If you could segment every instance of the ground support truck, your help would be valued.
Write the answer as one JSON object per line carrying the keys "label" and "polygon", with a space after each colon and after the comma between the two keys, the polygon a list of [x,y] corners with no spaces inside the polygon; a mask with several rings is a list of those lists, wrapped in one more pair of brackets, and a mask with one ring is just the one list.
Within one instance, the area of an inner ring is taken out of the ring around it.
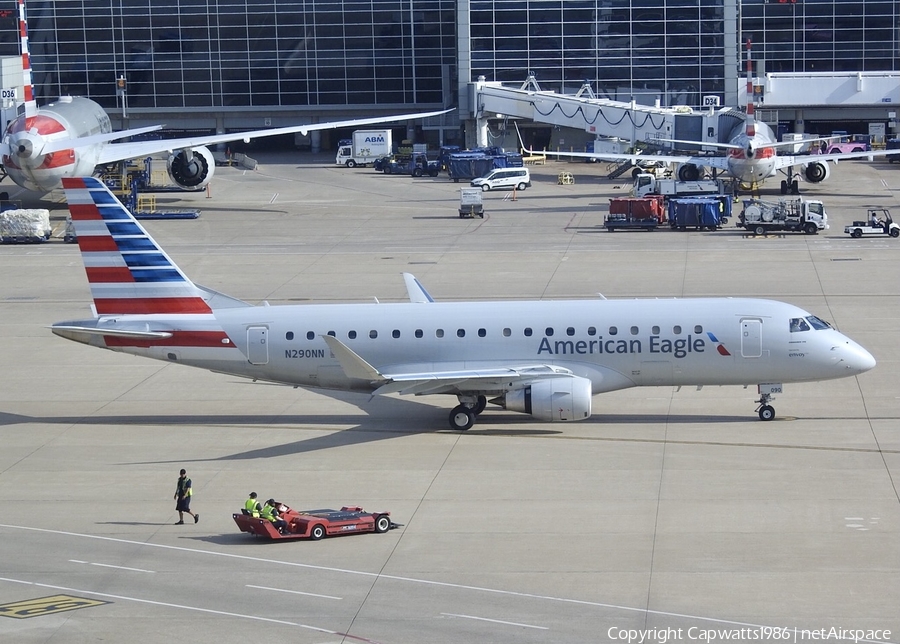
{"label": "ground support truck", "polygon": [[751,199],[744,201],[744,206],[736,225],[744,228],[755,235],[764,235],[770,232],[784,231],[799,232],[807,234],[815,234],[822,230],[828,229],[827,216],[822,201],[798,199],[784,199],[774,202]]}
{"label": "ground support truck", "polygon": [[378,159],[392,153],[392,129],[374,129],[372,130],[355,130],[350,140],[340,140],[335,162],[338,165],[344,165],[350,168],[367,165],[373,163]]}
{"label": "ground support truck", "polygon": [[655,195],[642,198],[618,198],[610,199],[609,213],[604,220],[604,225],[610,233],[616,230],[653,230],[666,221],[666,209],[663,196]]}
{"label": "ground support truck", "polygon": [[650,173],[639,173],[634,177],[633,196],[642,197],[655,194],[667,197],[681,197],[731,194],[725,182],[720,179],[712,179],[688,181],[684,181],[673,179],[660,179]]}

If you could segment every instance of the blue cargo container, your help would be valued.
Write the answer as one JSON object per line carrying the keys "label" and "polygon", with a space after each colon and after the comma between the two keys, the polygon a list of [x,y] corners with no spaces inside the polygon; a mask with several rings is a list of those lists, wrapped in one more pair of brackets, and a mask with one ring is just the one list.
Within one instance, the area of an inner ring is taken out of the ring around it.
{"label": "blue cargo container", "polygon": [[680,198],[670,199],[668,203],[668,216],[670,225],[674,228],[683,230],[689,228],[715,230],[726,224],[731,214],[731,207],[732,203],[730,197],[726,195]]}

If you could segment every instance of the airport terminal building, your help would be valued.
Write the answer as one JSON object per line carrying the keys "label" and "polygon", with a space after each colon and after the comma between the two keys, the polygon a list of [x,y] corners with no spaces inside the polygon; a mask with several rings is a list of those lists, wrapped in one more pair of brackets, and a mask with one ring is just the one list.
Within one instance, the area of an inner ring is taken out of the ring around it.
{"label": "airport terminal building", "polygon": [[[118,125],[127,118],[131,127],[162,118],[173,128],[204,130],[242,129],[440,107],[462,107],[458,113],[427,123],[414,136],[433,144],[459,142],[473,80],[479,79],[521,85],[531,71],[543,90],[574,93],[587,81],[597,96],[650,104],[700,106],[704,96],[718,96],[723,105],[742,104],[744,42],[750,38],[759,74],[825,76],[838,74],[894,79],[900,68],[900,0],[346,0],[341,3],[307,0],[27,0],[29,35],[38,101],[43,104],[62,94],[85,95],[104,105]],[[837,106],[805,105],[806,124],[851,122],[856,130],[872,119],[891,127],[893,96],[880,89],[859,101]],[[0,12],[0,52],[5,57],[19,54],[16,5],[10,0],[10,10]],[[801,118],[784,102],[775,117],[779,121]],[[128,106],[123,105],[116,79],[124,79]],[[14,84],[4,71],[4,87]]]}

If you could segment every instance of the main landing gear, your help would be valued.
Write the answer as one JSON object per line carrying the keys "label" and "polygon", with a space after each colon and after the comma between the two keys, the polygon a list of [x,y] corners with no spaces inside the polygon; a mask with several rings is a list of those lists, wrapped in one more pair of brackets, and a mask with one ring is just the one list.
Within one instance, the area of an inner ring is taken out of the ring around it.
{"label": "main landing gear", "polygon": [[759,405],[756,410],[758,413],[760,420],[767,421],[773,420],[775,417],[775,410],[773,406],[768,403],[773,400],[773,396],[768,393],[760,393],[760,399],[756,401]]}
{"label": "main landing gear", "polygon": [[487,402],[486,397],[482,395],[475,396],[471,395],[459,395],[458,398],[460,404],[452,409],[449,416],[449,423],[452,430],[463,431],[470,429],[473,425],[477,416],[485,409]]}

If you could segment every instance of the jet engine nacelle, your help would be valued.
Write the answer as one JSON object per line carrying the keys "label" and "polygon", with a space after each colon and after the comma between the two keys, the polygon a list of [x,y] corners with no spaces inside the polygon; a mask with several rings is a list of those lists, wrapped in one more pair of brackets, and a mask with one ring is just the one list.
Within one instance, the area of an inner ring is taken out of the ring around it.
{"label": "jet engine nacelle", "polygon": [[818,161],[807,163],[804,171],[804,175],[809,182],[814,183],[818,183],[827,179],[830,174],[830,168],[828,162]]}
{"label": "jet engine nacelle", "polygon": [[551,378],[538,381],[524,388],[507,392],[504,397],[503,406],[509,410],[529,414],[537,419],[550,422],[583,420],[591,416],[591,383],[588,379],[576,376]]}
{"label": "jet engine nacelle", "polygon": [[681,181],[698,181],[701,175],[701,170],[696,164],[687,163],[679,165],[677,172],[677,178]]}
{"label": "jet engine nacelle", "polygon": [[186,189],[197,189],[205,187],[211,179],[214,173],[215,164],[213,154],[205,147],[200,146],[176,151],[170,155],[167,161],[167,170],[170,177],[179,187]]}

